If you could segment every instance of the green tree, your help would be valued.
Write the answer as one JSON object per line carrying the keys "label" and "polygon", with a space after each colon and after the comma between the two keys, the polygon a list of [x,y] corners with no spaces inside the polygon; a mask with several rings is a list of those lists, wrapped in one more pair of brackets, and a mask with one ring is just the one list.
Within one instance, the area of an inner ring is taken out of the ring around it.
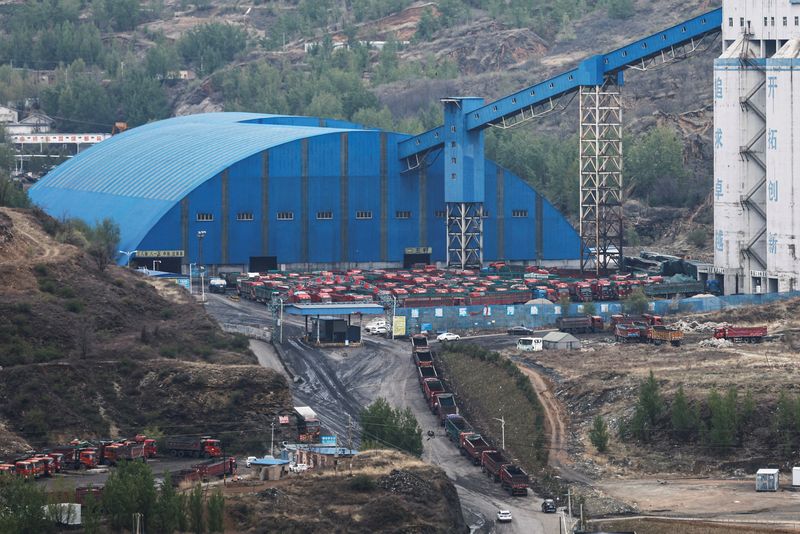
{"label": "green tree", "polygon": [[385,43],[379,54],[379,62],[375,72],[374,80],[376,84],[387,83],[397,80],[397,72],[399,67],[398,48],[397,43],[393,38],[389,38]]}
{"label": "green tree", "polygon": [[583,313],[587,315],[591,315],[592,316],[596,314],[596,305],[594,302],[590,301],[588,302],[583,303]]}
{"label": "green tree", "polygon": [[639,397],[632,420],[630,424],[630,429],[634,437],[642,441],[648,441],[664,409],[663,402],[659,390],[659,386],[652,371],[650,371],[648,378],[642,382],[640,386]]}
{"label": "green tree", "polygon": [[730,388],[724,397],[715,390],[712,390],[709,395],[708,404],[710,415],[708,434],[708,439],[709,445],[714,453],[719,454],[723,454],[729,451],[735,443],[737,432],[737,407],[736,392],[735,388]]}
{"label": "green tree", "polygon": [[659,126],[633,142],[633,146],[626,152],[625,167],[626,178],[633,188],[633,194],[651,205],[668,205],[681,206],[692,200],[692,189],[687,182],[688,174],[685,168],[683,158],[683,145],[674,130],[668,127]]}
{"label": "green tree", "polygon": [[796,418],[795,407],[784,391],[781,391],[779,397],[776,407],[775,415],[773,417],[773,428],[780,446],[784,455],[788,455],[793,449],[795,441],[794,436],[794,427]]}
{"label": "green tree", "polygon": [[91,73],[87,71],[85,63],[81,60],[77,60],[67,68],[54,86],[49,87],[42,92],[41,101],[43,106],[51,115],[55,115],[58,128],[63,131],[81,131],[89,128],[106,127],[109,131],[114,121],[111,100],[106,89]]}
{"label": "green tree", "polygon": [[116,116],[124,117],[129,126],[134,127],[152,121],[166,118],[170,115],[170,111],[165,92],[159,81],[149,76],[142,68],[132,68],[125,72],[124,76],[115,84],[113,92],[115,96],[115,101],[117,105]]}
{"label": "green tree", "polygon": [[42,508],[48,503],[42,486],[28,482],[23,479],[14,477],[0,477],[0,532],[7,533],[35,534],[53,532],[53,523],[46,519]]}
{"label": "green tree", "polygon": [[569,294],[561,294],[558,299],[558,302],[561,307],[562,316],[566,317],[570,315],[571,302],[571,298]]}
{"label": "green tree", "polygon": [[188,500],[188,505],[190,530],[196,534],[203,534],[206,529],[205,525],[204,508],[203,489],[200,484],[196,484],[189,493]]}
{"label": "green tree", "polygon": [[640,315],[644,313],[648,310],[649,303],[648,299],[643,290],[639,287],[637,287],[626,297],[623,303],[624,309],[629,313],[635,315]]}
{"label": "green tree", "polygon": [[186,61],[194,65],[199,75],[203,76],[212,73],[226,63],[231,61],[237,54],[246,49],[247,39],[245,31],[240,27],[228,24],[213,22],[194,27],[177,41],[177,49]]}
{"label": "green tree", "polygon": [[209,497],[207,506],[209,530],[211,532],[223,532],[224,528],[224,498],[220,488],[216,488]]}
{"label": "green tree", "polygon": [[362,430],[361,439],[363,448],[367,449],[374,448],[395,448],[417,456],[422,454],[422,443],[421,430],[416,419],[410,410],[393,409],[384,398],[379,398],[361,412],[360,419]]}
{"label": "green tree", "polygon": [[[165,532],[169,533],[179,529],[182,525],[180,516],[182,512],[181,508],[180,497],[173,486],[170,472],[165,472],[158,496],[155,512],[155,527],[158,532]],[[153,437],[153,434],[148,433],[148,437]]]}
{"label": "green tree", "polygon": [[697,429],[697,422],[695,421],[694,414],[688,402],[682,384],[678,390],[671,406],[671,419],[672,429],[676,438],[682,440],[688,439]]}
{"label": "green tree", "polygon": [[609,439],[609,434],[607,426],[603,418],[598,414],[594,419],[592,428],[591,429],[589,435],[591,443],[595,446],[599,453],[604,453],[607,451]]}
{"label": "green tree", "polygon": [[416,31],[413,38],[418,41],[429,41],[433,39],[440,26],[440,18],[435,15],[430,7],[426,7],[423,12],[417,25]]}
{"label": "green tree", "polygon": [[155,522],[157,498],[153,475],[148,465],[140,462],[128,462],[120,464],[110,475],[104,487],[102,500],[103,508],[107,511],[112,527],[118,530],[131,527],[133,513],[143,513],[146,531],[151,531]]}
{"label": "green tree", "polygon": [[148,75],[153,78],[164,80],[168,78],[169,74],[179,69],[180,65],[180,57],[174,45],[165,42],[161,42],[147,51],[144,62],[145,68]]}
{"label": "green tree", "polygon": [[88,237],[89,243],[88,253],[96,265],[99,271],[104,271],[117,255],[118,246],[120,239],[120,226],[110,218],[105,218],[92,228]]}
{"label": "green tree", "polygon": [[99,534],[102,516],[101,515],[100,504],[95,497],[93,493],[88,493],[81,508],[81,517],[83,529],[85,534]]}

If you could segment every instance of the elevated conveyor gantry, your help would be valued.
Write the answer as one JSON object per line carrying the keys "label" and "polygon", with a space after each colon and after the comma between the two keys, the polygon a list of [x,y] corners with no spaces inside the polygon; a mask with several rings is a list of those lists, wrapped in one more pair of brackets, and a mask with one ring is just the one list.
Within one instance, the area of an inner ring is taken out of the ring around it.
{"label": "elevated conveyor gantry", "polygon": [[590,57],[573,69],[488,104],[475,97],[444,98],[444,125],[405,140],[399,144],[399,154],[410,170],[424,164],[429,151],[444,149],[445,201],[447,205],[448,265],[462,268],[480,266],[482,262],[483,236],[482,222],[484,194],[484,129],[488,127],[510,128],[564,108],[577,92],[579,97],[580,115],[580,206],[581,268],[586,269],[592,264],[597,272],[613,264],[621,265],[622,244],[622,122],[619,90],[625,69],[647,70],[683,59],[710,46],[721,31],[722,9],[715,9],[608,53]]}

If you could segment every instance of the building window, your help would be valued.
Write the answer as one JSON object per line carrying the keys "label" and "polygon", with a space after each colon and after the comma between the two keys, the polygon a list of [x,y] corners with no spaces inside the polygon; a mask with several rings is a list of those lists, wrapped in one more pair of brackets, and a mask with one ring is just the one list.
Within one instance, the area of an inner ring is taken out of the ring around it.
{"label": "building window", "polygon": [[356,219],[366,220],[374,218],[371,211],[357,211],[356,214]]}
{"label": "building window", "polygon": [[742,16],[740,19],[740,27],[744,27],[744,19]]}
{"label": "building window", "polygon": [[253,213],[249,212],[239,212],[236,216],[236,220],[239,221],[253,221],[254,217]]}
{"label": "building window", "polygon": [[733,19],[731,16],[729,19],[729,27],[733,27]]}
{"label": "building window", "polygon": [[333,219],[333,215],[332,211],[319,211],[321,212],[317,212],[316,216],[317,220],[329,220]]}
{"label": "building window", "polygon": [[411,212],[409,211],[396,211],[396,218],[399,219],[410,219],[411,217]]}
{"label": "building window", "polygon": [[768,17],[764,17],[763,22],[764,20],[764,25],[765,27],[768,26]]}
{"label": "building window", "polygon": [[198,212],[196,215],[196,221],[201,222],[209,222],[214,220],[214,217],[212,213],[204,213]]}
{"label": "building window", "polygon": [[436,210],[434,213],[435,217],[440,218],[444,218],[446,215],[446,211],[444,210]]}
{"label": "building window", "polygon": [[451,179],[455,180],[457,178],[457,174],[456,173],[452,173],[451,175]]}
{"label": "building window", "polygon": [[782,19],[782,24],[783,26],[787,26],[788,24],[788,18],[784,16]]}
{"label": "building window", "polygon": [[456,126],[452,125],[454,126],[450,126],[452,127],[450,128],[452,133],[456,133]]}
{"label": "building window", "polygon": [[287,212],[278,212],[277,215],[277,220],[290,221],[294,219],[294,215],[293,212],[289,211]]}
{"label": "building window", "polygon": [[452,148],[456,148],[456,143],[455,141],[451,141],[451,146]]}
{"label": "building window", "polygon": [[770,17],[770,20],[771,26],[775,26],[775,17]]}
{"label": "building window", "polygon": [[523,218],[528,216],[528,210],[524,209],[514,209],[516,210],[512,210],[512,217],[519,218]]}
{"label": "building window", "polygon": [[458,163],[457,162],[457,158],[456,157],[452,157],[451,159],[451,163],[454,164]]}
{"label": "building window", "polygon": [[489,216],[489,211],[484,209],[481,214],[482,218],[488,218]]}

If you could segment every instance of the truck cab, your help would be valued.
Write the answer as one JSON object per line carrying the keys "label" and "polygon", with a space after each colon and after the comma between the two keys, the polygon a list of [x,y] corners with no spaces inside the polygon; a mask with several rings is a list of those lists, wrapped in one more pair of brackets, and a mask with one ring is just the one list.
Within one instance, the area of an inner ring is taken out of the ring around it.
{"label": "truck cab", "polygon": [[222,452],[221,449],[220,441],[216,439],[203,438],[202,443],[202,448],[205,454],[210,457],[216,457],[220,456]]}

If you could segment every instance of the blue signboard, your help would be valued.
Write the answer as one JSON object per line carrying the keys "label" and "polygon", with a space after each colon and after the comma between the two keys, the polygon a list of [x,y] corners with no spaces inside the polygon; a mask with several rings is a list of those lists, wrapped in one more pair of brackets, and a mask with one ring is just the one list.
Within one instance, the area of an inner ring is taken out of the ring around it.
{"label": "blue signboard", "polygon": [[336,446],[336,436],[321,436],[321,444],[324,445]]}
{"label": "blue signboard", "polygon": [[183,287],[188,290],[190,286],[188,278],[178,278],[175,280],[177,284],[182,286]]}

